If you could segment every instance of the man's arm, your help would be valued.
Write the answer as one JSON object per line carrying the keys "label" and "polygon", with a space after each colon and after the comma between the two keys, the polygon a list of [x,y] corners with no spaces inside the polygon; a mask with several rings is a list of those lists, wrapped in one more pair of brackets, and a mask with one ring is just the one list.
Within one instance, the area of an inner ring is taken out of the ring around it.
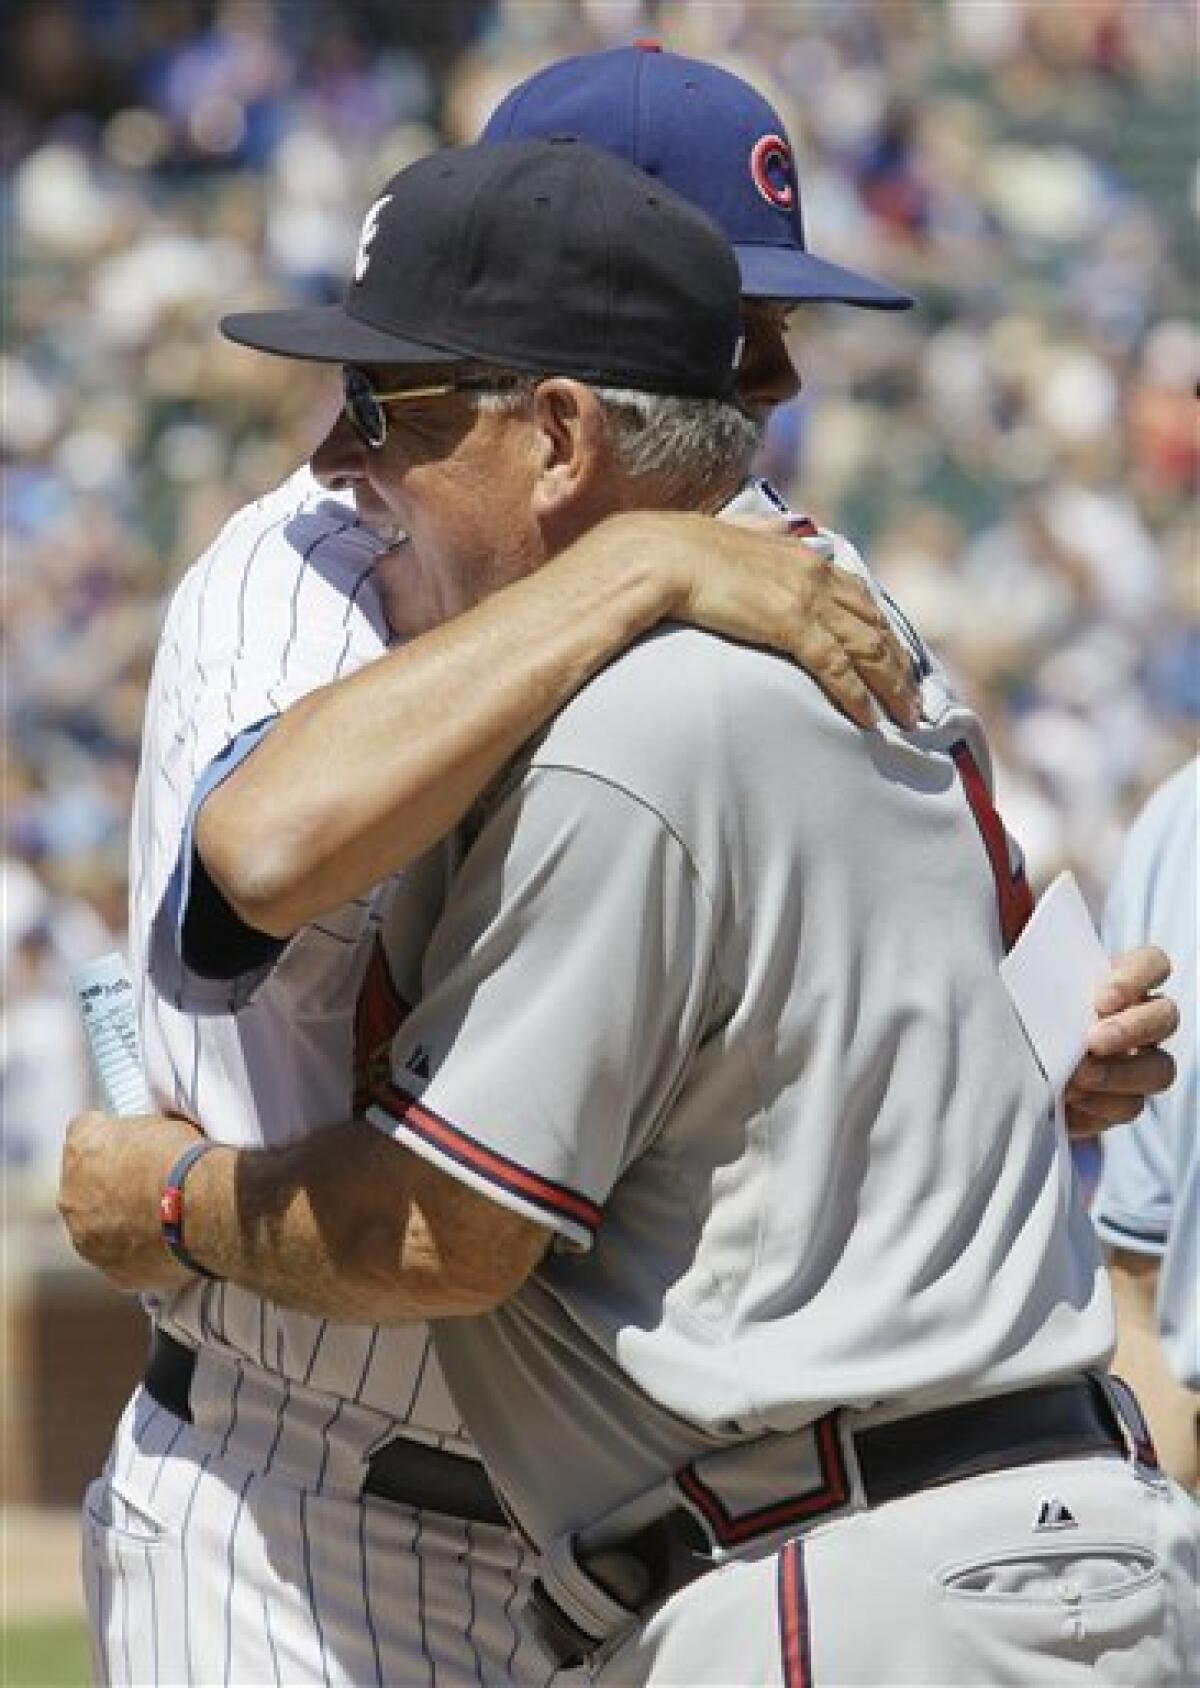
{"label": "man's arm", "polygon": [[200,813],[196,843],[208,873],[226,901],[250,928],[284,938],[321,914],[369,890],[447,834],[514,753],[596,672],[637,637],[664,619],[686,620],[722,634],[776,649],[807,669],[839,707],[863,726],[874,718],[868,689],[898,720],[913,720],[917,700],[910,665],[864,586],[792,538],[685,513],[627,512],[608,518],[543,569],[490,598],[461,618],[302,700],[283,714],[251,756],[207,799]]}
{"label": "man's arm", "polygon": [[[339,1321],[381,1324],[485,1312],[515,1292],[540,1260],[552,1236],[548,1229],[478,1194],[361,1121],[351,1121],[279,1150],[215,1148],[195,1164],[186,1181],[184,1231],[187,1250],[206,1269],[278,1303]],[[197,1135],[188,1121],[158,1116],[116,1119],[90,1112],[71,1122],[64,1151],[58,1206],[77,1252],[123,1290],[167,1290],[192,1278],[163,1243],[157,1205],[167,1173]]]}
{"label": "man's arm", "polygon": [[[215,1148],[193,1164],[182,1199],[184,1246],[202,1266],[278,1303],[344,1321],[389,1322],[483,1311],[512,1295],[538,1263],[555,1229],[576,1246],[586,1246],[621,1165],[661,1115],[709,1009],[712,911],[686,851],[658,814],[602,780],[557,769],[533,774],[495,809],[463,867],[424,960],[424,993],[392,1049],[392,1082],[378,1087],[370,1124],[351,1121],[277,1150]],[[171,1165],[197,1138],[190,1121],[153,1116],[115,1120],[93,1112],[71,1122],[64,1151],[58,1206],[78,1253],[122,1287],[163,1290],[188,1280],[161,1237],[157,1204]],[[410,1063],[417,1046],[431,1079],[422,1087]]]}

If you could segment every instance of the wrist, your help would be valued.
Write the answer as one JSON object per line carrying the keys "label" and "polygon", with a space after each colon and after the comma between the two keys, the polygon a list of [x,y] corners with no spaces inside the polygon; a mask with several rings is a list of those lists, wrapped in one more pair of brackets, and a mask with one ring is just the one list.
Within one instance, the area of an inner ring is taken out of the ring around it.
{"label": "wrist", "polygon": [[585,537],[584,543],[592,545],[592,555],[602,586],[619,592],[631,635],[649,630],[660,621],[680,618],[691,599],[697,555],[702,551],[697,524],[703,519],[687,513],[636,509],[616,512],[603,519]]}
{"label": "wrist", "polygon": [[173,1161],[164,1178],[158,1206],[160,1229],[164,1245],[175,1261],[189,1272],[215,1280],[220,1276],[196,1256],[196,1227],[190,1223],[189,1203],[196,1203],[196,1187],[191,1180],[191,1174],[200,1161],[218,1148],[218,1144],[202,1139],[192,1143]]}

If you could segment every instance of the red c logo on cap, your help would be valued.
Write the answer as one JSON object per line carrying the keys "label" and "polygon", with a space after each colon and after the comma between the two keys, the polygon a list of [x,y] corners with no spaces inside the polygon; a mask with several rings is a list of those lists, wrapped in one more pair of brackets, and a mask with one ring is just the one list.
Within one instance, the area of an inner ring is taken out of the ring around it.
{"label": "red c logo on cap", "polygon": [[781,209],[791,209],[795,204],[794,169],[793,153],[786,140],[775,134],[763,135],[755,144],[750,155],[750,173],[755,186],[764,199]]}

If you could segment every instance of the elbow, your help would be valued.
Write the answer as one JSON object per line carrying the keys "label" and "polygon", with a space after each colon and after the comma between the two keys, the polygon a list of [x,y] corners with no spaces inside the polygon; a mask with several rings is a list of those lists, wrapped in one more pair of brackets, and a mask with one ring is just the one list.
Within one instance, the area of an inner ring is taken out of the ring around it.
{"label": "elbow", "polygon": [[494,1312],[520,1291],[545,1254],[552,1233],[503,1210],[494,1209],[494,1220],[482,1235],[459,1230],[450,1240],[443,1237],[434,1257],[436,1263],[438,1308],[430,1317],[472,1317]]}
{"label": "elbow", "polygon": [[372,1321],[386,1324],[422,1318],[474,1317],[495,1311],[520,1290],[543,1255],[549,1234],[532,1226],[518,1240],[501,1236],[498,1246],[480,1249],[462,1233],[451,1238],[430,1233],[419,1210],[413,1210],[401,1236],[390,1221],[360,1225],[353,1241],[355,1261],[353,1273],[372,1306]]}
{"label": "elbow", "polygon": [[315,867],[314,854],[294,832],[273,824],[269,816],[248,823],[227,816],[217,791],[201,810],[196,827],[196,847],[211,881],[230,908],[245,925],[272,938],[288,939],[312,917],[303,896]]}

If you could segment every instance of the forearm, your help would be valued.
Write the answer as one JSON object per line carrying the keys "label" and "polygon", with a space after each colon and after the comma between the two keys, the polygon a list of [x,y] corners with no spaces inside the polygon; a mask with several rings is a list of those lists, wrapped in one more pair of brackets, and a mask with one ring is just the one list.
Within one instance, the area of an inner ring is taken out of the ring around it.
{"label": "forearm", "polygon": [[290,1148],[268,1151],[215,1150],[198,1164],[187,1184],[187,1241],[196,1258],[214,1273],[281,1305],[342,1322],[384,1324],[475,1310],[447,1271],[406,1175],[415,1165],[405,1151],[363,1122],[352,1122]]}
{"label": "forearm", "polygon": [[[620,649],[679,607],[680,589],[670,566],[670,537],[687,518],[630,514],[602,524],[554,562],[455,620],[348,678],[313,694],[285,712],[252,756],[205,804],[197,839],[209,873],[239,916],[258,929],[284,937],[325,911],[367,891],[444,836],[526,740]],[[653,569],[640,561],[651,548],[657,556]]]}
{"label": "forearm", "polygon": [[[183,1194],[183,1240],[188,1254],[200,1267],[277,1303],[344,1322],[385,1323],[484,1312],[515,1291],[541,1258],[549,1233],[470,1190],[360,1119],[326,1129],[280,1150],[215,1147],[192,1164]],[[192,1274],[168,1249],[160,1225],[159,1199],[172,1167],[199,1136],[187,1121],[155,1115],[117,1119],[94,1111],[73,1119],[66,1134],[58,1205],[75,1249],[121,1289],[165,1291],[191,1282]]]}

